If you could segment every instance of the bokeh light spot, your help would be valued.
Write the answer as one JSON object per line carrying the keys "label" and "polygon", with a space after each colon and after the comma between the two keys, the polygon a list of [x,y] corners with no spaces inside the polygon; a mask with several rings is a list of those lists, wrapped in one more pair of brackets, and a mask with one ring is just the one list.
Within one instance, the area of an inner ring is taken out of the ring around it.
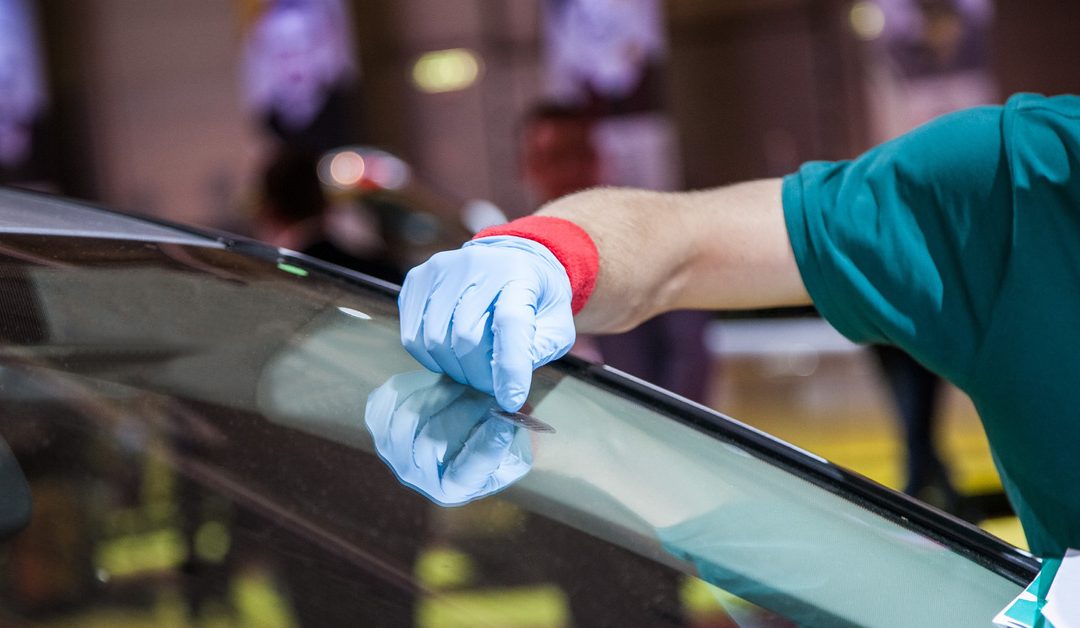
{"label": "bokeh light spot", "polygon": [[429,93],[439,93],[463,90],[474,84],[480,75],[481,65],[479,58],[470,50],[459,48],[429,52],[421,56],[414,65],[412,75],[415,85],[422,91]]}
{"label": "bokeh light spot", "polygon": [[861,0],[853,4],[850,10],[849,17],[851,27],[857,38],[866,41],[872,41],[881,36],[885,28],[885,14],[877,4],[868,0]]}
{"label": "bokeh light spot", "polygon": [[329,171],[333,182],[340,186],[347,187],[353,186],[360,182],[364,175],[365,169],[365,163],[363,158],[357,153],[350,151],[343,151],[335,154],[331,161]]}

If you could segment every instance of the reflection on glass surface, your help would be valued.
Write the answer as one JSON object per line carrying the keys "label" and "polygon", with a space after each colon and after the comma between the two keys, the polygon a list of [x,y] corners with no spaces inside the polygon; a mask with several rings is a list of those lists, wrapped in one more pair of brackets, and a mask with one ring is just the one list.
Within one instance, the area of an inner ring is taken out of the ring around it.
{"label": "reflection on glass surface", "polygon": [[491,495],[523,477],[532,465],[532,453],[527,430],[495,413],[497,408],[491,396],[477,392],[450,379],[427,371],[396,374],[370,395],[365,412],[365,422],[373,437],[376,451],[403,483],[416,489],[439,505],[453,506]]}
{"label": "reflection on glass surface", "polygon": [[[192,623],[328,626],[536,625],[686,626],[691,625],[984,625],[1021,587],[936,542],[663,413],[553,367],[538,371],[530,399],[533,418],[555,429],[542,433],[484,417],[490,400],[426,373],[402,350],[392,294],[309,267],[305,277],[281,271],[275,258],[259,259],[216,246],[170,242],[0,234],[0,433],[24,474],[34,504],[29,525],[0,544],[0,624],[45,625]],[[378,453],[413,486],[456,508],[441,508],[400,482]],[[480,454],[475,468],[460,456],[474,446]],[[416,466],[419,449],[435,454]]]}

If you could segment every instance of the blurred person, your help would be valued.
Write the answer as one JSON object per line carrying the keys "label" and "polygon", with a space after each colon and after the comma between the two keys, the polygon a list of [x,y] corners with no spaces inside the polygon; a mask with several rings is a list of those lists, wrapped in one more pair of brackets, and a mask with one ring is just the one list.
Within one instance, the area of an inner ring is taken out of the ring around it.
{"label": "blurred person", "polygon": [[[560,197],[599,185],[600,162],[598,153],[592,139],[593,116],[587,109],[550,103],[541,103],[534,106],[523,118],[520,131],[522,175],[527,188],[537,206]],[[600,363],[605,360],[596,339],[591,336],[579,336],[569,353],[588,361]]]}
{"label": "blurred person", "polygon": [[546,0],[544,7],[546,45],[544,50],[547,92],[552,101],[588,106],[605,115],[618,115],[657,111],[661,99],[660,78],[666,44],[663,32],[662,8],[658,0]]}
{"label": "blurred person", "polygon": [[[693,400],[703,403],[707,402],[708,386],[712,372],[712,358],[705,344],[705,330],[710,320],[709,312],[683,310],[662,314],[623,334],[592,337],[589,342],[598,349],[599,356],[578,345],[576,352],[587,359],[600,359],[607,364]],[[596,118],[587,108],[540,103],[527,114],[522,125],[523,172],[526,183],[540,205],[572,193],[597,186],[600,182],[601,159],[594,142],[593,134]]]}
{"label": "blurred person", "polygon": [[357,141],[352,128],[356,116],[352,115],[358,73],[355,47],[349,30],[351,23],[346,5],[340,0],[271,0],[250,27],[243,55],[244,83],[248,105],[260,118],[260,122],[281,144],[291,150],[305,150],[317,153]]}
{"label": "blurred person", "polygon": [[535,105],[524,117],[521,125],[522,169],[525,182],[538,206],[563,196],[599,185],[601,173],[600,157],[592,137],[596,116],[588,108],[547,102]]}
{"label": "blurred person", "polygon": [[[520,132],[522,172],[526,185],[538,205],[600,184],[602,163],[593,136],[596,118],[589,108],[542,102],[532,107],[523,118]],[[661,618],[646,621],[640,609],[621,599],[609,599],[611,587],[595,587],[591,595],[579,595],[580,588],[591,579],[610,579],[613,556],[591,557],[573,565],[551,560],[554,555],[587,555],[588,541],[558,529],[540,518],[530,518],[525,532],[550,539],[564,549],[561,553],[538,552],[531,561],[539,567],[541,572],[557,579],[568,592],[575,625],[683,625],[677,609],[671,609]],[[687,343],[665,336],[672,331],[694,335],[693,325],[681,330],[665,321],[677,321],[687,314],[674,312],[662,315],[625,334],[603,337],[579,335],[571,352],[586,360],[605,363],[660,385],[667,381],[664,375],[687,370],[681,365],[696,354],[679,355],[667,347],[670,342]],[[624,571],[629,563],[635,566],[621,575],[627,583],[650,583],[648,595],[660,600],[677,599],[678,579],[641,561],[622,562]],[[487,563],[497,565],[497,548],[469,548],[478,556],[487,555]],[[688,378],[677,391],[686,394],[686,384],[706,384],[705,374],[699,379]],[[700,366],[704,374],[709,372],[708,356]],[[628,584],[624,591],[636,588]]]}
{"label": "blurred person", "polygon": [[[262,188],[254,235],[258,239],[394,283],[400,283],[404,274],[389,257],[379,233],[368,233],[366,238],[345,242],[330,225],[329,206],[316,170],[317,160],[313,154],[305,151],[284,151],[274,158],[266,168],[262,177]],[[359,207],[344,211],[362,211]]]}
{"label": "blurred person", "polygon": [[674,126],[665,111],[663,82],[667,43],[664,31],[663,6],[659,0],[546,0],[543,4],[544,44],[544,90],[547,98],[561,104],[588,108],[597,114],[591,135],[601,160],[600,184],[661,190],[679,188],[680,172],[678,142]]}
{"label": "blurred person", "polygon": [[[543,3],[545,90],[548,98],[570,110],[591,111],[587,133],[578,132],[578,140],[568,140],[572,133],[564,131],[562,142],[586,143],[596,165],[581,169],[569,158],[559,169],[555,164],[546,165],[547,172],[533,172],[534,189],[550,188],[536,197],[544,203],[572,191],[600,185],[629,186],[668,191],[679,187],[678,147],[675,131],[664,109],[662,84],[667,44],[663,26],[663,6],[658,0],[547,0]],[[606,363],[700,403],[707,403],[713,360],[705,345],[705,330],[711,317],[707,312],[682,310],[661,315],[622,335],[595,339]]]}
{"label": "blurred person", "polygon": [[[885,32],[871,51],[868,89],[871,105],[871,131],[875,142],[883,142],[943,114],[959,109],[996,102],[997,93],[989,68],[989,22],[991,9],[988,0],[876,0],[885,18]],[[939,378],[907,354],[892,347],[874,346],[873,353],[887,383],[903,428],[906,455],[904,491],[947,511],[973,519],[982,517],[963,503],[935,442],[938,406],[943,386]]]}
{"label": "blurred person", "polygon": [[399,298],[402,344],[423,365],[493,395],[501,407],[516,412],[529,396],[532,370],[566,353],[577,333],[619,333],[658,313],[679,308],[732,309],[814,304],[826,320],[854,342],[895,345],[970,395],[979,413],[1007,496],[1020,518],[1031,552],[1042,559],[1038,596],[1075,600],[1075,592],[1054,592],[1080,575],[1080,433],[1075,376],[1080,370],[1080,263],[1076,254],[1080,239],[1080,97],[1020,94],[1000,106],[979,107],[943,116],[846,162],[809,162],[784,178],[763,179],[705,191],[666,193],[627,189],[592,189],[553,201],[533,215],[482,232],[459,250],[439,254],[409,273]]}
{"label": "blurred person", "polygon": [[45,121],[48,102],[43,65],[38,40],[36,20],[32,6],[23,0],[0,0],[0,184],[50,188],[55,186],[48,182],[52,160],[46,153],[47,144],[43,141],[46,128]]}
{"label": "blurred person", "polygon": [[884,18],[884,30],[870,47],[866,93],[870,111],[871,133],[875,142],[888,140],[938,116],[968,107],[999,102],[999,93],[990,68],[990,29],[993,9],[990,0],[875,0]]}
{"label": "blurred person", "polygon": [[[943,383],[940,378],[906,353],[891,346],[873,345],[873,353],[893,398],[894,406],[904,432],[903,441],[905,452],[905,477],[904,492],[953,514],[961,514],[961,497],[951,481],[948,468],[937,449],[935,432]],[[964,516],[979,517],[974,513],[963,512]]]}

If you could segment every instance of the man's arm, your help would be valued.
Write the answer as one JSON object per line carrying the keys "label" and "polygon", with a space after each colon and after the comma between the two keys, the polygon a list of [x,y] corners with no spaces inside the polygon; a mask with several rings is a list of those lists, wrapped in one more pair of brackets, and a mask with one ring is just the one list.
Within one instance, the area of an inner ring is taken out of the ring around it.
{"label": "man's arm", "polygon": [[[565,354],[574,343],[575,327],[588,332],[615,332],[627,329],[660,312],[675,308],[746,308],[809,303],[787,236],[780,195],[781,181],[776,179],[751,182],[706,192],[660,193],[621,189],[598,189],[571,195],[544,207],[538,218],[527,218],[486,232],[459,250],[441,253],[408,273],[399,298],[402,343],[425,367],[495,396],[503,409],[518,410],[527,398],[533,370]],[[576,319],[572,312],[584,304]]]}
{"label": "man's arm", "polygon": [[809,162],[789,178],[750,182],[704,192],[670,193],[599,189],[568,196],[544,207],[538,215],[486,231],[458,251],[441,253],[409,273],[400,298],[403,346],[427,367],[494,394],[505,409],[517,409],[526,397],[533,369],[563,355],[573,343],[575,330],[617,333],[657,313],[674,308],[726,309],[808,304],[813,293],[817,309],[844,335],[856,341],[895,344],[955,383],[969,377],[995,306],[1013,242],[1013,192],[1001,107],[983,107],[944,116],[848,162]]}
{"label": "man's arm", "polygon": [[574,319],[578,330],[586,333],[624,331],[663,311],[674,309],[737,309],[810,304],[810,298],[802,282],[787,235],[781,201],[781,179],[767,179],[699,192],[666,193],[627,189],[598,188],[565,197],[542,208],[538,214],[568,219],[584,229],[596,244],[600,260],[598,281],[585,307]]}

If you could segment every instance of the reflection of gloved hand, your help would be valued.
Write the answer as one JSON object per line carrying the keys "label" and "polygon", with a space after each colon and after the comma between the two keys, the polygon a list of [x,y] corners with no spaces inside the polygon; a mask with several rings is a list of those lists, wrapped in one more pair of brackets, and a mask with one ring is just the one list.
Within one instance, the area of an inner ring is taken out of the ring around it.
{"label": "reflection of gloved hand", "polygon": [[433,373],[420,371],[393,376],[369,396],[364,419],[374,438],[375,449],[402,482],[416,489],[442,506],[460,505],[502,489],[524,476],[531,469],[533,457],[528,433],[511,422],[492,416],[491,412],[495,407],[490,397]]}
{"label": "reflection of gloved hand", "polygon": [[500,406],[513,412],[527,400],[533,370],[564,355],[574,343],[575,333],[571,308],[572,290],[565,268],[547,248],[531,240],[510,236],[492,236],[471,241],[459,250],[437,254],[407,275],[399,299],[402,342],[411,355],[428,368],[495,396]]}

